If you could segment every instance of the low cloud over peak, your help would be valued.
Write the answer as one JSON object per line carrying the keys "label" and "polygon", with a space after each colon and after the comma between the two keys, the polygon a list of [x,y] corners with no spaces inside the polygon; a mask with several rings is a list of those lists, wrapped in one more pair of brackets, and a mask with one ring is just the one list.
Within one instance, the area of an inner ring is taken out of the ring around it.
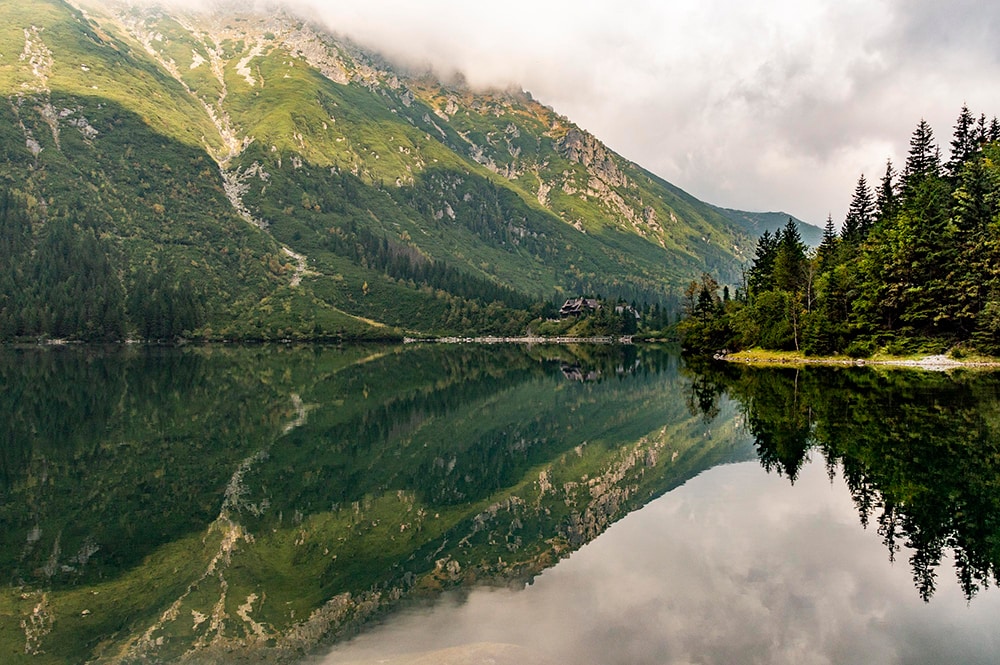
{"label": "low cloud over peak", "polygon": [[[475,87],[521,87],[598,136],[617,151],[707,201],[727,207],[764,210],[782,209],[820,225],[829,213],[842,220],[859,173],[874,183],[889,158],[901,166],[910,133],[922,116],[930,122],[946,155],[953,122],[964,102],[976,113],[1000,114],[1000,91],[993,83],[1000,72],[1000,52],[993,27],[1000,25],[1000,7],[963,0],[945,5],[936,2],[806,0],[794,5],[758,0],[735,4],[720,0],[636,1],[623,5],[608,0],[482,3],[429,0],[419,3],[396,0],[294,0],[287,5],[312,16],[337,33],[380,52],[394,62],[448,76],[458,71]],[[164,4],[200,9],[204,2],[174,0]]]}

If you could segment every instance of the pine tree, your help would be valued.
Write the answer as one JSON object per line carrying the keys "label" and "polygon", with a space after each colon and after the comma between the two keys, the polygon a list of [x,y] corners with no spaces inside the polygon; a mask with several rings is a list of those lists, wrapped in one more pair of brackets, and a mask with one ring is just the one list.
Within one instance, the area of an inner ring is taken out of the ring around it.
{"label": "pine tree", "polygon": [[754,259],[747,275],[747,283],[748,297],[751,299],[760,293],[771,290],[773,286],[774,261],[776,256],[780,232],[775,237],[766,229],[763,234],[759,237]]}
{"label": "pine tree", "polygon": [[915,186],[926,178],[939,175],[940,169],[940,155],[939,150],[934,140],[933,132],[930,125],[922,118],[913,133],[910,140],[910,147],[903,175],[903,190],[905,196],[909,196]]}
{"label": "pine tree", "polygon": [[908,265],[895,281],[902,286],[900,322],[907,325],[917,334],[939,336],[952,333],[956,322],[953,311],[957,307],[956,286],[951,275],[954,265],[961,259],[955,237],[954,225],[950,223],[951,189],[944,180],[936,177],[927,177],[913,185],[903,204],[897,237],[885,240],[896,246],[894,250],[900,262]]}
{"label": "pine tree", "polygon": [[876,208],[871,191],[863,174],[859,178],[845,221],[842,234],[844,242],[856,245],[864,240],[875,221]]}
{"label": "pine tree", "polygon": [[833,222],[832,215],[828,215],[823,234],[821,243],[817,250],[818,259],[821,272],[826,272],[831,269],[834,263],[839,243],[839,239]]}
{"label": "pine tree", "polygon": [[876,194],[875,209],[875,215],[876,223],[882,223],[893,218],[898,211],[898,198],[895,181],[896,174],[892,164],[891,159],[886,162],[886,170],[880,182],[880,185]]}
{"label": "pine tree", "polygon": [[975,120],[967,106],[963,105],[955,125],[953,138],[951,142],[951,157],[946,166],[947,173],[953,180],[957,178],[965,163],[969,161],[979,150],[979,142],[975,125]]}
{"label": "pine tree", "polygon": [[985,113],[982,113],[978,119],[975,131],[975,137],[980,146],[990,141],[989,130],[986,119]]}
{"label": "pine tree", "polygon": [[967,162],[959,174],[956,188],[953,194],[952,228],[958,253],[947,279],[955,294],[954,310],[956,323],[964,337],[970,336],[976,327],[976,319],[985,307],[990,291],[991,254],[990,225],[999,212],[996,194],[1000,189],[996,176],[987,166],[985,158],[981,156]]}
{"label": "pine tree", "polygon": [[792,292],[798,291],[801,287],[804,274],[805,254],[805,246],[794,222],[790,217],[781,233],[774,260],[774,287],[780,290]]}

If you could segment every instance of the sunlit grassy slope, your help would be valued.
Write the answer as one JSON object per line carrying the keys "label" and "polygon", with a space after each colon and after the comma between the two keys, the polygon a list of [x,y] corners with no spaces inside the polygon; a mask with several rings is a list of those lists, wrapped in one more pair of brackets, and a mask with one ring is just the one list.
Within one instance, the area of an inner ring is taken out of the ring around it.
{"label": "sunlit grassy slope", "polygon": [[[686,282],[706,270],[734,282],[751,239],[718,212],[607,149],[598,140],[521,91],[480,92],[395,70],[377,57],[288,14],[176,14],[113,3],[83,3],[83,11],[56,0],[27,0],[0,5],[0,93],[6,97],[0,125],[0,187],[14,193],[32,221],[28,248],[11,260],[20,264],[45,237],[46,220],[55,214],[81,233],[94,233],[118,272],[109,293],[121,294],[129,333],[144,330],[134,297],[152,284],[193,295],[197,311],[183,334],[213,338],[392,336],[408,332],[520,332],[539,311],[530,305],[584,292],[650,303],[669,303]],[[28,335],[30,326],[18,322],[14,334]],[[22,308],[43,307],[26,295]]]}

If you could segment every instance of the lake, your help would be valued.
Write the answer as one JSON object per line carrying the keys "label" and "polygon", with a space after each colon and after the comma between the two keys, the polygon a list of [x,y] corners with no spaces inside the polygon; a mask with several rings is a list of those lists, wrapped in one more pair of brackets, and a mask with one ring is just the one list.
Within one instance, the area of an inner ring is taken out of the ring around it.
{"label": "lake", "polygon": [[685,362],[668,349],[625,346],[404,345],[356,347],[0,348],[0,568],[6,575],[0,606],[0,661],[28,663],[733,663],[995,663],[999,655],[997,573],[1000,562],[1000,374],[852,368],[765,369]]}

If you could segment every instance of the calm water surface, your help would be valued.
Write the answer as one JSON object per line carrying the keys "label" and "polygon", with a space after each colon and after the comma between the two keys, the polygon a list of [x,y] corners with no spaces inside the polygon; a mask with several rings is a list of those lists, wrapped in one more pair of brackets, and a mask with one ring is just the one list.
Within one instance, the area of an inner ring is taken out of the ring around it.
{"label": "calm water surface", "polygon": [[1000,378],[991,374],[941,374],[812,368],[803,371],[684,365],[675,354],[653,348],[409,346],[332,348],[0,349],[0,572],[0,663],[296,662],[317,663],[995,663],[998,658],[1000,526]]}
{"label": "calm water surface", "polygon": [[412,607],[317,661],[329,665],[349,663],[456,663],[473,662],[617,664],[638,663],[997,663],[999,648],[1000,597],[988,592],[968,603],[957,584],[947,579],[929,604],[919,600],[906,562],[889,563],[879,535],[859,528],[857,512],[841,477],[831,482],[822,463],[808,463],[794,486],[749,462],[714,468],[631,515],[521,591],[483,590],[448,597],[430,606]]}

